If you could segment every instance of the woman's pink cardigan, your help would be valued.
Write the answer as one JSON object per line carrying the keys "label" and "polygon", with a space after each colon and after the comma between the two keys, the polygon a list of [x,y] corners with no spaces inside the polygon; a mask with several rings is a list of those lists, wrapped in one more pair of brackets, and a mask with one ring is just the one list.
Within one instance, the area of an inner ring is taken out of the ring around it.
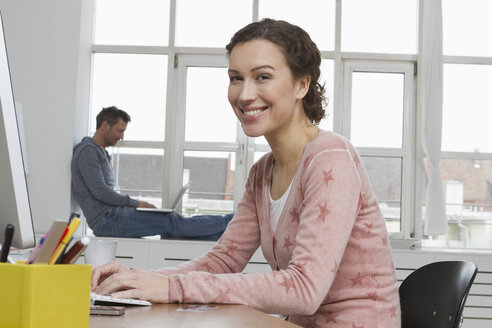
{"label": "woman's pink cardigan", "polygon": [[[392,258],[384,221],[379,209],[366,172],[355,149],[346,139],[331,132],[320,131],[319,136],[305,147],[291,190],[276,229],[272,232],[269,213],[269,195],[274,159],[271,153],[264,156],[251,169],[243,198],[239,204],[235,215],[221,239],[205,256],[176,267],[155,271],[169,276],[169,302],[229,303],[244,304],[265,312],[288,315],[288,320],[306,327],[340,327],[357,328],[384,327],[393,328],[400,327],[400,308]],[[240,273],[260,244],[264,256],[270,264],[273,272],[246,274]]]}

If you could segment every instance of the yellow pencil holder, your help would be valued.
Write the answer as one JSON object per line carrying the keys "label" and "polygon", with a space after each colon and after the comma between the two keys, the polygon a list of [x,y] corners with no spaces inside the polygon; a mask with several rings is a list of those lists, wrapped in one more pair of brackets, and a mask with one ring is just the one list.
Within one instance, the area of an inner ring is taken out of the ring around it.
{"label": "yellow pencil holder", "polygon": [[91,265],[78,265],[18,264],[0,263],[0,327],[17,328],[49,328],[82,327],[87,328],[89,324]]}

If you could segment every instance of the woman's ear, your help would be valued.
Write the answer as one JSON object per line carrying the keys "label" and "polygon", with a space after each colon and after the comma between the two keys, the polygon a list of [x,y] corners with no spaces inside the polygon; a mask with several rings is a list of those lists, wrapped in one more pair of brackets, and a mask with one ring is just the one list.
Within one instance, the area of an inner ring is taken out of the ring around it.
{"label": "woman's ear", "polygon": [[297,91],[296,98],[299,99],[299,100],[304,98],[307,93],[309,89],[311,78],[309,75],[308,75],[298,78],[296,83]]}

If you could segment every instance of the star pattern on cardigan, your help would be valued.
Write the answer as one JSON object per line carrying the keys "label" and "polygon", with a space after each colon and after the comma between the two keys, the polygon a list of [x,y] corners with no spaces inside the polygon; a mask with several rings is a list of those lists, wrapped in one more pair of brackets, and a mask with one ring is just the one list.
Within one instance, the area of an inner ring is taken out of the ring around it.
{"label": "star pattern on cardigan", "polygon": [[306,272],[306,268],[307,264],[306,262],[299,262],[301,263],[297,263],[296,265],[302,273]]}
{"label": "star pattern on cardigan", "polygon": [[397,309],[393,306],[390,311],[391,311],[391,316],[392,318],[396,318],[396,315]]}
{"label": "star pattern on cardigan", "polygon": [[377,300],[378,295],[377,292],[369,292],[371,293],[367,293],[367,298]]}
{"label": "star pattern on cardigan", "polygon": [[206,262],[202,264],[201,267],[202,269],[203,267],[203,271],[210,272],[214,271],[213,270],[211,267],[209,262]]}
{"label": "star pattern on cardigan", "polygon": [[235,251],[239,248],[238,247],[237,245],[234,245],[234,241],[232,240],[230,240],[229,244],[226,245],[226,254],[227,254],[232,257],[235,255]]}
{"label": "star pattern on cardigan", "polygon": [[225,291],[219,288],[219,293],[216,298],[215,298],[213,302],[220,303],[231,303],[231,301],[229,297],[230,290]]}
{"label": "star pattern on cardigan", "polygon": [[290,236],[288,236],[284,238],[284,246],[283,246],[286,251],[289,252],[289,248],[293,246],[295,244],[290,241]]}
{"label": "star pattern on cardigan", "polygon": [[327,202],[325,201],[324,205],[318,205],[320,212],[318,219],[324,223],[325,223],[326,216],[330,213],[330,209],[329,211],[327,207]]}
{"label": "star pattern on cardigan", "polygon": [[388,240],[387,236],[380,236],[381,238],[382,244],[386,246],[387,244],[388,246]]}
{"label": "star pattern on cardigan", "polygon": [[362,285],[362,279],[364,278],[362,274],[359,272],[354,278],[350,278],[350,279],[352,282],[352,287],[356,286],[357,285]]}
{"label": "star pattern on cardigan", "polygon": [[324,322],[328,323],[332,322],[336,324],[337,322],[336,320],[339,315],[340,314],[332,313],[334,312],[329,312],[325,314],[325,317],[326,321]]}
{"label": "star pattern on cardigan", "polygon": [[359,201],[360,203],[360,209],[364,209],[368,207],[369,203],[365,198],[363,194],[361,192]]}
{"label": "star pattern on cardigan", "polygon": [[371,223],[364,222],[363,224],[367,229],[367,233],[371,233],[372,228],[373,230],[373,225],[372,221]]}
{"label": "star pattern on cardigan", "polygon": [[330,181],[334,180],[333,176],[332,175],[332,168],[331,168],[327,171],[322,171],[323,176],[323,181],[325,182],[325,186],[327,187]]}
{"label": "star pattern on cardigan", "polygon": [[215,282],[217,281],[217,277],[214,275],[210,275],[206,277],[205,276],[204,281],[211,282]]}
{"label": "star pattern on cardigan", "polygon": [[296,222],[299,223],[299,215],[297,210],[295,207],[293,208],[292,209],[289,214],[290,214],[292,222]]}
{"label": "star pattern on cardigan", "polygon": [[294,288],[294,283],[292,278],[287,278],[284,276],[282,276],[283,280],[279,285],[284,286],[287,295],[290,289],[290,288]]}
{"label": "star pattern on cardigan", "polygon": [[358,205],[358,210],[359,212],[362,208],[363,201],[363,197],[362,193],[359,194]]}

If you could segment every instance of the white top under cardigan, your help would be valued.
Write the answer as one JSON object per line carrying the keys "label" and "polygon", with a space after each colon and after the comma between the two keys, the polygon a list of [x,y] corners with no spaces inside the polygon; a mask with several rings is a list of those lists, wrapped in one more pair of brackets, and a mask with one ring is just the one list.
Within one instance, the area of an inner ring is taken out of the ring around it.
{"label": "white top under cardigan", "polygon": [[277,200],[273,200],[271,196],[271,190],[270,193],[270,222],[272,229],[272,231],[275,231],[280,218],[280,216],[286,203],[292,184],[292,180],[286,192],[282,195],[282,197]]}

